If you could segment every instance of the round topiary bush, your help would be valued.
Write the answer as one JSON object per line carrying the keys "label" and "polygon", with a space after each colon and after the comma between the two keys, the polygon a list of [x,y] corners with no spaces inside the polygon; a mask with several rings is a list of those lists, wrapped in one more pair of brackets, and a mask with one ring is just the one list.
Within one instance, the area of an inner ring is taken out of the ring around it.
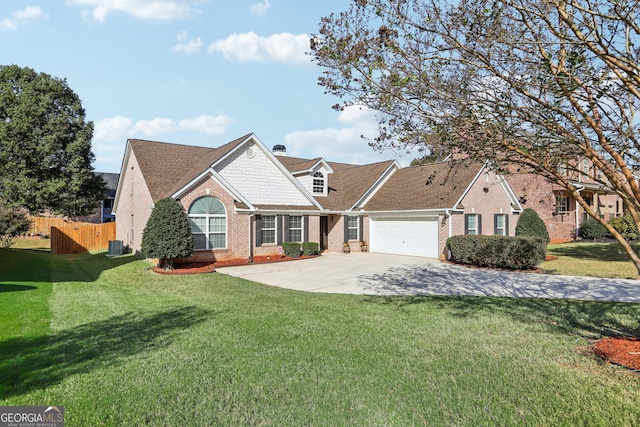
{"label": "round topiary bush", "polygon": [[181,204],[172,198],[168,197],[157,201],[143,232],[141,247],[141,253],[148,258],[155,258],[159,260],[158,266],[167,269],[173,269],[173,259],[187,257],[193,253],[193,239],[187,215]]}
{"label": "round topiary bush", "polygon": [[515,233],[516,236],[533,236],[542,238],[547,244],[550,239],[546,226],[535,210],[526,207],[519,218],[516,226]]}

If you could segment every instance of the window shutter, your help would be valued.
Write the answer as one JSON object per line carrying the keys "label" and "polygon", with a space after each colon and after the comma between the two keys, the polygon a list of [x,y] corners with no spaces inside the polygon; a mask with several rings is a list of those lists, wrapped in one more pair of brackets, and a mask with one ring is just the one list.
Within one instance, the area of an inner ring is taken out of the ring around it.
{"label": "window shutter", "polygon": [[363,226],[364,220],[363,216],[360,216],[359,219],[359,223],[358,236],[360,241],[362,241],[364,240],[363,235]]}
{"label": "window shutter", "polygon": [[308,242],[309,240],[309,217],[308,215],[304,215],[303,218],[303,240],[304,242]]}
{"label": "window shutter", "polygon": [[505,236],[509,236],[509,215],[507,214],[506,213],[504,217],[505,219]]}
{"label": "window shutter", "polygon": [[282,245],[282,239],[283,235],[282,231],[283,227],[283,216],[281,215],[277,215],[276,218],[276,241],[277,245]]}
{"label": "window shutter", "polygon": [[346,215],[343,216],[344,224],[343,234],[344,236],[344,243],[348,243],[348,216]]}
{"label": "window shutter", "polygon": [[262,245],[262,218],[260,214],[256,215],[255,223],[256,235],[256,247],[258,247]]}
{"label": "window shutter", "polygon": [[464,216],[464,225],[465,229],[464,234],[469,234],[468,221],[469,216],[470,215],[466,214]]}
{"label": "window shutter", "polygon": [[288,242],[290,241],[290,216],[288,215],[283,215],[283,241]]}
{"label": "window shutter", "polygon": [[497,235],[498,233],[498,215],[500,214],[494,214],[494,235]]}
{"label": "window shutter", "polygon": [[482,235],[482,216],[481,214],[477,214],[477,227],[478,231],[477,233],[478,235]]}

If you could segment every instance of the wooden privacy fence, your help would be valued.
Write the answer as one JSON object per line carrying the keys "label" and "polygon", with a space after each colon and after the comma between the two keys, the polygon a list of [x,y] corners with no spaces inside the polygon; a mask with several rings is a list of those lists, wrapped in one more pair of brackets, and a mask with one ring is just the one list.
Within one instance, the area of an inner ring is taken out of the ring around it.
{"label": "wooden privacy fence", "polygon": [[86,225],[78,227],[61,227],[51,226],[51,252],[54,254],[70,254],[107,249],[109,240],[115,240],[116,234],[116,222],[102,224]]}
{"label": "wooden privacy fence", "polygon": [[50,235],[51,227],[63,228],[67,227],[71,227],[76,228],[94,224],[71,221],[59,218],[39,217],[28,217],[32,222],[31,228],[29,232],[32,234],[46,235]]}

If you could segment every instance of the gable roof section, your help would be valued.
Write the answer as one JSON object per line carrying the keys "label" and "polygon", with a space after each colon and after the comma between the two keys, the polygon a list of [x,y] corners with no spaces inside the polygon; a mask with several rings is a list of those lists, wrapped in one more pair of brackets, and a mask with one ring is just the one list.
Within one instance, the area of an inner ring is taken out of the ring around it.
{"label": "gable roof section", "polygon": [[458,202],[477,177],[483,165],[476,163],[450,161],[421,166],[409,167],[398,170],[390,177],[380,189],[365,205],[365,209],[369,211],[391,211],[441,209],[455,209]]}
{"label": "gable roof section", "polygon": [[[324,162],[334,171],[328,179],[328,195],[314,198],[326,209],[334,211],[343,211],[350,210],[371,188],[385,171],[394,164],[394,160],[365,165],[359,165],[331,162]],[[319,163],[324,161],[320,158],[312,159],[304,159],[281,156],[277,158],[291,173],[309,170]]]}
{"label": "gable roof section", "polygon": [[140,170],[144,177],[153,201],[157,201],[172,194],[187,184],[211,165],[245,140],[246,135],[218,148],[201,147],[134,139],[128,141],[131,148],[137,158]]}

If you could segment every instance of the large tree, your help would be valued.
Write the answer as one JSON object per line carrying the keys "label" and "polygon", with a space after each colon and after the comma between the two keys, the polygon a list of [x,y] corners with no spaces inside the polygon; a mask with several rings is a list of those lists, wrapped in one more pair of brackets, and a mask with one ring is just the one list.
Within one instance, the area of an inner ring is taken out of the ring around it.
{"label": "large tree", "polygon": [[85,121],[85,112],[78,97],[69,87],[65,79],[55,78],[43,73],[37,73],[32,69],[12,65],[0,67],[0,197],[11,207],[25,207],[32,213],[51,211],[71,216],[87,215],[104,196],[105,182],[93,172],[94,155],[90,149],[94,123]]}
{"label": "large tree", "polygon": [[369,142],[375,147],[437,145],[476,159],[488,159],[501,171],[539,174],[566,189],[587,213],[602,223],[623,246],[640,271],[640,259],[623,237],[594,211],[564,172],[567,167],[575,177],[584,173],[580,165],[585,158],[603,172],[599,182],[614,191],[623,201],[636,223],[640,224],[640,188],[633,172],[640,166],[638,111],[640,104],[640,2],[636,0],[463,0],[452,2],[444,0],[354,0],[347,11],[322,18],[319,33],[311,38],[313,60],[326,69],[318,81],[328,92],[343,99],[335,108],[358,104],[379,112],[379,135]]}

